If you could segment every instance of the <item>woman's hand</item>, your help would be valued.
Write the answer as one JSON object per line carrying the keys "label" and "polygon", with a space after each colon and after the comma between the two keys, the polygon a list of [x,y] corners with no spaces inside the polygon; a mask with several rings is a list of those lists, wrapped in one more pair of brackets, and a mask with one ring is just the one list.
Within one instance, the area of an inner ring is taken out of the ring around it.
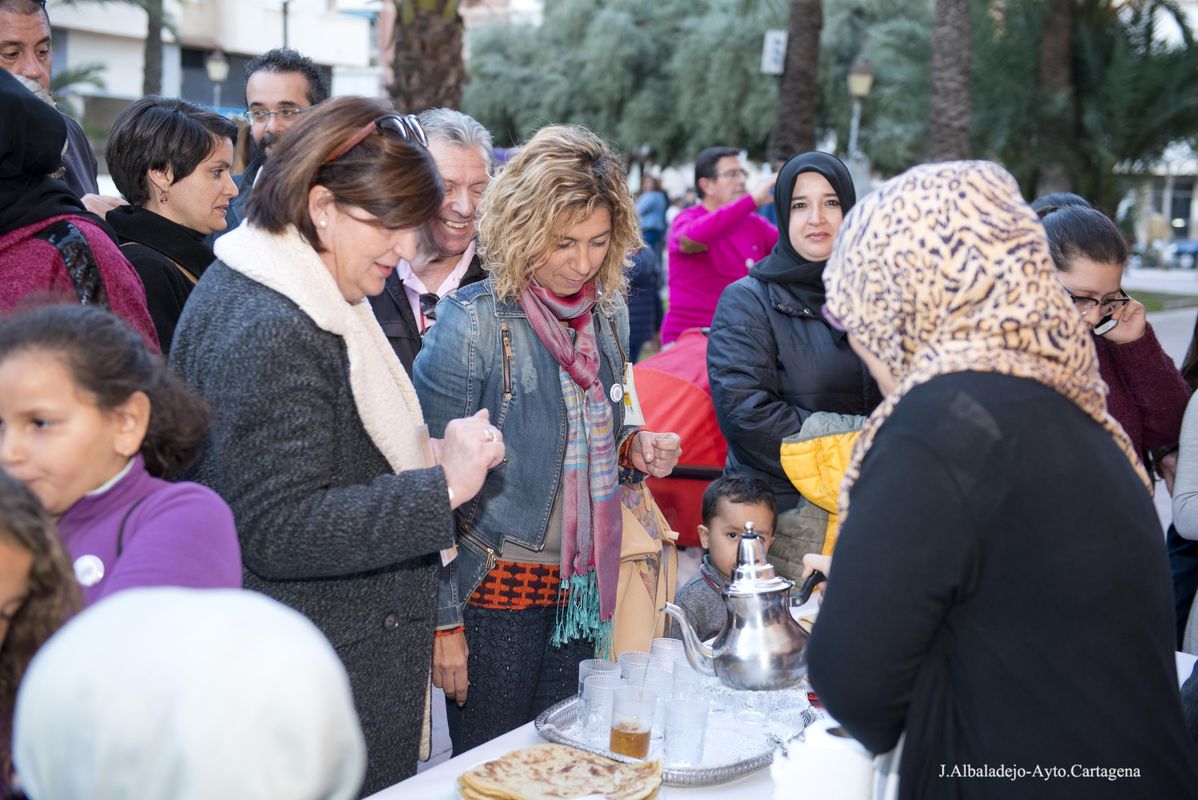
{"label": "woman's hand", "polygon": [[503,461],[505,450],[501,432],[490,423],[488,409],[482,409],[472,416],[451,420],[446,426],[444,438],[435,449],[438,456],[438,462],[444,470],[447,483],[452,493],[451,507],[456,508],[472,498],[481,490],[487,471]]}
{"label": "woman's hand", "polygon": [[432,681],[434,686],[443,690],[447,698],[461,706],[466,702],[469,684],[467,666],[468,655],[469,651],[464,631],[459,631],[448,635],[435,637],[434,642]]}
{"label": "woman's hand", "polygon": [[[809,553],[804,555],[802,561],[804,568],[801,578],[805,581],[813,572],[818,570],[826,576],[830,576],[830,571],[832,560],[831,555],[822,555],[814,553]],[[826,581],[819,584],[816,589],[822,596],[827,583]]]}
{"label": "woman's hand", "polygon": [[1124,344],[1136,341],[1143,336],[1146,330],[1146,313],[1144,305],[1137,300],[1131,299],[1114,317],[1118,320],[1118,324],[1103,336],[1115,344]]}
{"label": "woman's hand", "polygon": [[648,431],[637,431],[628,452],[628,459],[632,466],[641,472],[660,478],[668,476],[677,464],[682,452],[679,435],[672,433],[659,433]]}

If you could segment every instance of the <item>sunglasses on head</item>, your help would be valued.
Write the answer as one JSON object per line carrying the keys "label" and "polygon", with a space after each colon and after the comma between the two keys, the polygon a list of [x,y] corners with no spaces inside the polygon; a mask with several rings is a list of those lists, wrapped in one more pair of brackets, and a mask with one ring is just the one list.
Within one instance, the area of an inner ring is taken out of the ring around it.
{"label": "sunglasses on head", "polygon": [[321,163],[327,164],[343,156],[363,141],[376,130],[382,135],[394,134],[406,141],[418,143],[426,148],[428,147],[427,137],[416,116],[411,114],[402,116],[394,114],[379,117],[366,124],[348,140],[334,150]]}

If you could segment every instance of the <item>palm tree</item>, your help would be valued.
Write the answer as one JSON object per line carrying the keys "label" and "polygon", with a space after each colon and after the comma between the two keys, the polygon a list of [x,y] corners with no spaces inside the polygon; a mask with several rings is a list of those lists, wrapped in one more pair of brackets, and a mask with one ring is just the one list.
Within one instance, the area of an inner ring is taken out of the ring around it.
{"label": "palm tree", "polygon": [[143,9],[147,15],[147,29],[143,53],[143,95],[161,95],[162,87],[163,43],[162,36],[164,29],[177,34],[172,23],[167,17],[162,0],[61,0],[65,5],[76,5],[89,2],[121,2]]}
{"label": "palm tree", "polygon": [[928,158],[932,161],[964,159],[970,157],[971,97],[971,44],[972,28],[970,20],[969,0],[936,0],[935,15],[931,40],[932,46],[930,76],[931,80],[930,139]]}
{"label": "palm tree", "polygon": [[79,121],[89,139],[103,138],[108,134],[105,128],[89,124],[69,97],[72,87],[85,84],[101,90],[106,86],[100,74],[107,69],[106,65],[96,62],[90,62],[64,69],[56,69],[51,77],[50,88],[51,95],[60,111]]}
{"label": "palm tree", "polygon": [[1074,152],[1074,130],[1077,123],[1075,117],[1073,61],[1073,33],[1075,0],[1046,0],[1046,9],[1039,51],[1038,84],[1046,119],[1041,129],[1045,157],[1040,166],[1036,180],[1036,195],[1042,195],[1051,192],[1067,192],[1073,190],[1071,156]]}
{"label": "palm tree", "polygon": [[795,154],[815,149],[817,112],[819,100],[820,37],[823,23],[822,0],[790,0],[787,27],[788,35],[785,65],[779,88],[776,119],[767,149],[769,159],[775,162],[787,159]]}
{"label": "palm tree", "polygon": [[459,0],[392,0],[395,6],[393,76],[390,92],[396,107],[404,112],[415,112],[434,107],[459,107],[465,78],[463,54],[463,21],[459,11]]}

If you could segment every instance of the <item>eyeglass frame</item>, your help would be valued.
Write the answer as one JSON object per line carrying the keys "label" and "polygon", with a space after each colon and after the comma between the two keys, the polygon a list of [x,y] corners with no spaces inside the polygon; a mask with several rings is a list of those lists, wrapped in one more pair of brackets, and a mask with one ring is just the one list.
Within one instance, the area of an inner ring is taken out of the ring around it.
{"label": "eyeglass frame", "polygon": [[743,167],[736,169],[730,169],[714,173],[713,177],[718,180],[723,178],[730,177],[747,179],[750,174],[749,170],[748,170]]}
{"label": "eyeglass frame", "polygon": [[[321,165],[326,165],[345,155],[364,140],[376,130],[382,135],[389,130],[399,134],[404,141],[417,143],[428,149],[428,140],[426,134],[415,115],[386,114],[375,118],[361,128],[349,139],[344,143],[336,148],[322,160]],[[395,123],[394,127],[384,127],[383,123],[394,119]]]}
{"label": "eyeglass frame", "polygon": [[[1122,297],[1107,299],[1100,299],[1083,296],[1077,296],[1067,291],[1068,296],[1078,312],[1084,316],[1096,308],[1104,308],[1104,316],[1112,315],[1134,299],[1121,288]],[[1115,304],[1111,311],[1106,311],[1105,307],[1110,304]]]}
{"label": "eyeglass frame", "polygon": [[[316,106],[311,106],[304,108],[286,108],[273,111],[255,110],[248,109],[240,115],[251,125],[267,124],[271,118],[277,117],[286,120],[313,110]],[[258,113],[265,118],[261,121],[256,121],[253,116]]]}

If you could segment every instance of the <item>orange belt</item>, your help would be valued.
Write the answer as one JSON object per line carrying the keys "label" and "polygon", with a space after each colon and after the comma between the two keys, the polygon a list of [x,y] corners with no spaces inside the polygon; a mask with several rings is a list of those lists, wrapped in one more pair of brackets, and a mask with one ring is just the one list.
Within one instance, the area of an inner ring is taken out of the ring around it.
{"label": "orange belt", "polygon": [[541,564],[496,560],[495,565],[472,594],[468,601],[470,605],[493,610],[519,610],[552,607],[564,604],[564,594],[559,594],[560,580],[560,566],[555,564]]}

